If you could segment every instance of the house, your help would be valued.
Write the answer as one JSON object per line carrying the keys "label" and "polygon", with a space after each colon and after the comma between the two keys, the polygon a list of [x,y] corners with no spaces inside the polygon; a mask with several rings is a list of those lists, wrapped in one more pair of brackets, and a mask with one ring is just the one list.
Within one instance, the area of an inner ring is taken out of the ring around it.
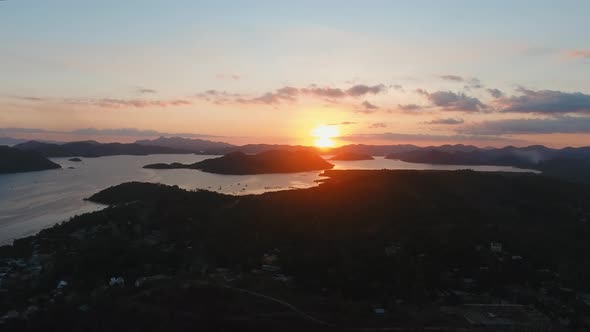
{"label": "house", "polygon": [[109,286],[113,287],[116,286],[124,286],[125,282],[124,278],[122,277],[111,277],[109,282]]}

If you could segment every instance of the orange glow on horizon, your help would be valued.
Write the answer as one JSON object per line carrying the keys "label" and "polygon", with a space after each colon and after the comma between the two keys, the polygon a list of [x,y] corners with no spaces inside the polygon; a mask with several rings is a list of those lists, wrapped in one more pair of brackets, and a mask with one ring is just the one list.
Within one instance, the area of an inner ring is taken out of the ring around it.
{"label": "orange glow on horizon", "polygon": [[316,138],[314,142],[314,146],[321,148],[333,147],[335,144],[333,138],[338,137],[339,131],[337,127],[332,125],[322,125],[315,128],[311,131],[311,135]]}

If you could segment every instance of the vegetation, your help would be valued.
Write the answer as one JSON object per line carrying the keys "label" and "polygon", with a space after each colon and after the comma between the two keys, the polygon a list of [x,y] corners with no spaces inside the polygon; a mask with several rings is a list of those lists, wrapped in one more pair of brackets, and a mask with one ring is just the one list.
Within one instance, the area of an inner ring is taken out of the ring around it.
{"label": "vegetation", "polygon": [[[507,301],[534,306],[555,323],[567,317],[572,327],[581,326],[590,309],[579,300],[590,288],[590,222],[590,187],[532,174],[482,173],[467,171],[328,171],[323,172],[328,177],[318,187],[239,197],[154,184],[126,183],[95,194],[90,200],[111,206],[103,211],[83,215],[0,249],[1,268],[8,272],[1,286],[7,289],[0,301],[0,312],[17,311],[19,319],[9,321],[10,326],[30,330],[40,326],[47,330],[98,330],[124,328],[136,331],[169,329],[244,330],[270,331],[356,327],[411,327],[446,326],[450,328],[468,328],[468,322],[444,309],[466,303],[497,303]],[[255,293],[290,304],[305,314]],[[125,279],[123,284],[108,285],[113,277]],[[375,316],[374,308],[384,308],[385,314]],[[498,251],[490,242],[502,244]],[[62,280],[68,285],[55,289]],[[24,320],[26,310],[34,311]]]}
{"label": "vegetation", "polygon": [[190,165],[177,163],[167,164],[152,164],[144,166],[144,168],[163,169],[171,169],[182,168],[202,170],[206,172],[224,174],[236,174],[240,175],[245,174],[282,173],[304,172],[308,171],[329,169],[334,166],[315,153],[307,150],[292,151],[278,150],[271,150],[252,155],[248,155],[241,152],[236,152],[228,154],[222,157],[204,160]]}
{"label": "vegetation", "polygon": [[408,162],[418,163],[464,165],[494,165],[519,167],[539,170],[548,175],[577,182],[590,183],[590,148],[586,147],[578,148],[550,149],[543,146],[530,146],[525,148],[508,147],[497,149],[468,149],[456,150],[436,148],[422,148],[389,154],[386,158],[391,159],[397,159]]}
{"label": "vegetation", "polygon": [[23,151],[5,146],[0,146],[0,173],[6,173],[27,172],[61,168],[61,166],[35,153]]}

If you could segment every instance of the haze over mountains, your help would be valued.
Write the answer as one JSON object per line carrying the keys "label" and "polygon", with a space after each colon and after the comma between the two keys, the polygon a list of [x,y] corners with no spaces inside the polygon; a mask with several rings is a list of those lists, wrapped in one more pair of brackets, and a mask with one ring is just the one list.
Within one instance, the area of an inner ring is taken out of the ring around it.
{"label": "haze over mountains", "polygon": [[147,146],[157,146],[189,151],[197,153],[203,153],[211,151],[222,151],[226,149],[231,149],[237,146],[223,142],[217,142],[200,139],[192,139],[177,137],[162,137],[164,136],[151,140],[139,140],[134,143]]}

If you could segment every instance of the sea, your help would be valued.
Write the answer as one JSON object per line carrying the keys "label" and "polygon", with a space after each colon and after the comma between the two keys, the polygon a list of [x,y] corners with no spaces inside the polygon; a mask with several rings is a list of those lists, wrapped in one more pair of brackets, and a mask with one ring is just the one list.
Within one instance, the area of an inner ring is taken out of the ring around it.
{"label": "sea", "polygon": [[[15,239],[35,234],[41,230],[77,215],[100,210],[106,206],[83,200],[93,194],[112,186],[131,181],[136,181],[176,185],[187,190],[202,189],[233,195],[258,194],[271,191],[304,189],[317,185],[321,171],[281,174],[239,175],[221,175],[186,169],[159,170],[142,168],[146,164],[175,162],[192,163],[219,156],[195,155],[112,156],[93,158],[82,158],[81,162],[70,161],[69,158],[51,158],[51,160],[61,165],[63,169],[0,175],[0,245],[10,244]],[[374,160],[352,161],[329,161],[335,165],[334,169],[398,169],[443,170],[471,169],[477,171],[537,172],[538,171],[500,166],[474,166],[418,164],[386,159],[376,156]]]}

